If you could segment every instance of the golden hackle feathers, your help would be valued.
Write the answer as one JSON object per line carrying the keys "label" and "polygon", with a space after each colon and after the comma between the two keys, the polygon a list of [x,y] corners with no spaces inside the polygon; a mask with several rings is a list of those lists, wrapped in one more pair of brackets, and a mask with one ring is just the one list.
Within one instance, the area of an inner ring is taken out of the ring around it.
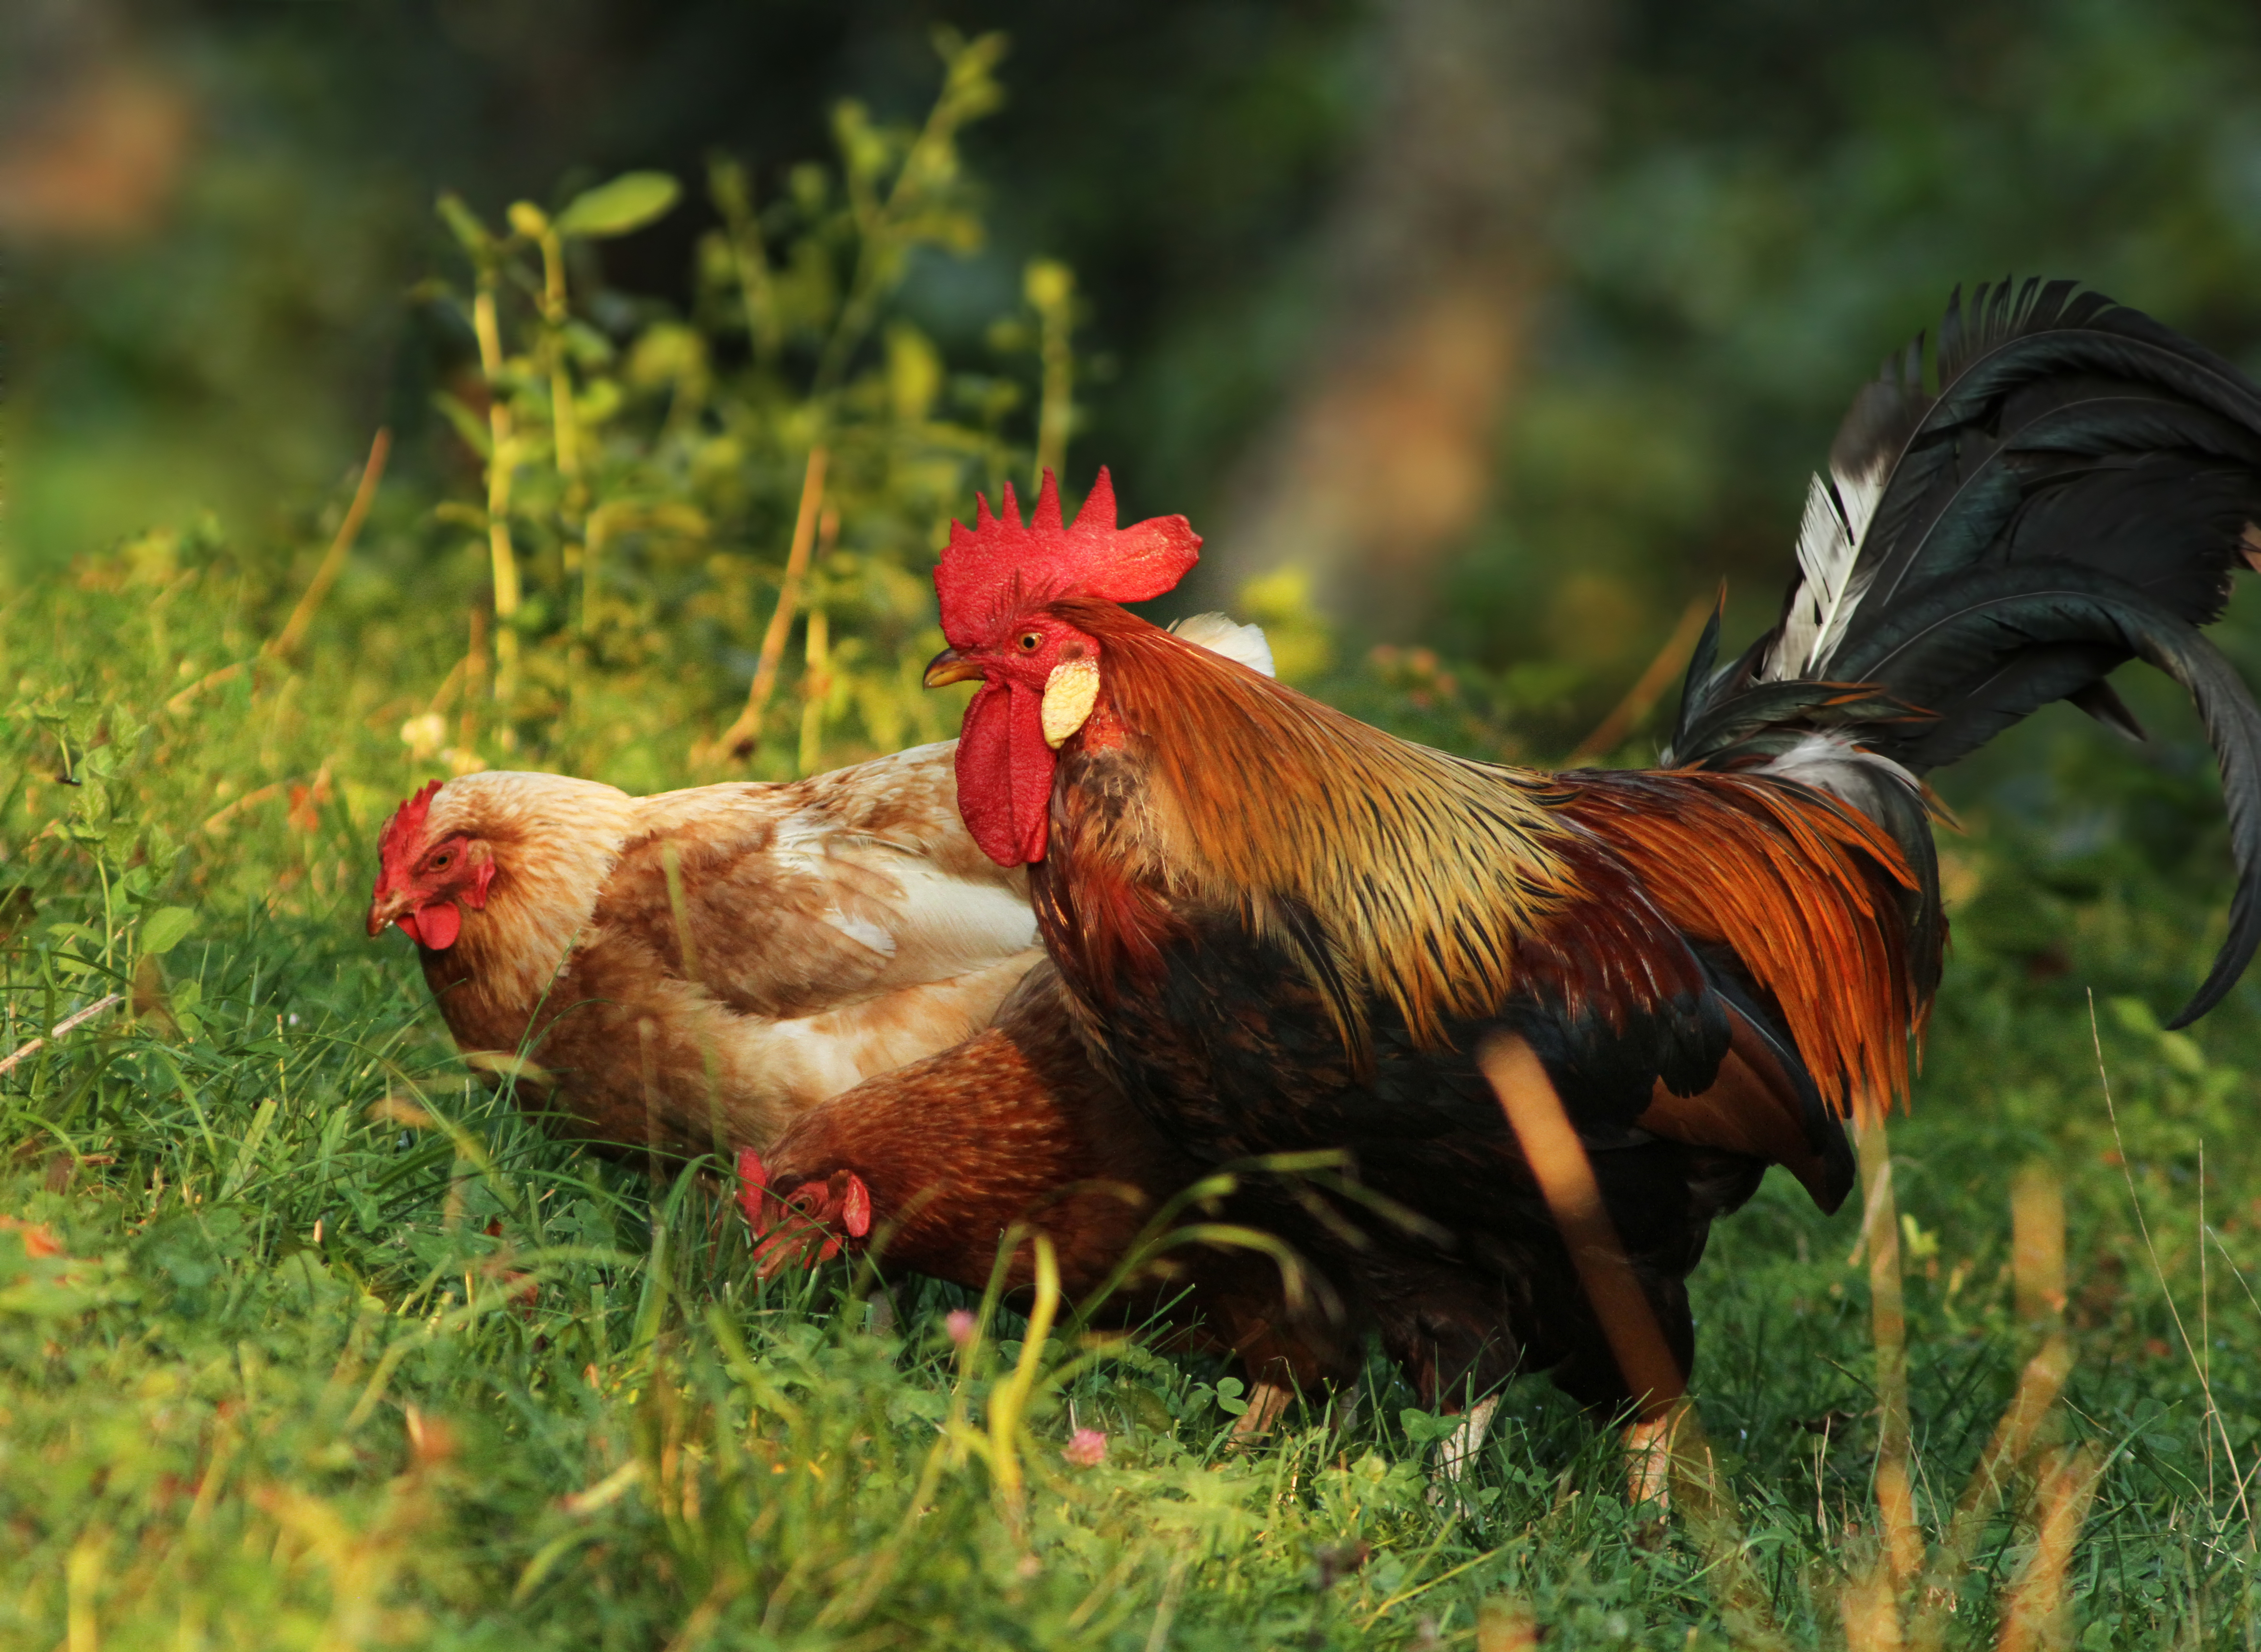
{"label": "golden hackle feathers", "polygon": [[1467,761],[1396,738],[1102,603],[1068,600],[1052,606],[1060,617],[1100,640],[1109,710],[1146,745],[1160,782],[1149,794],[1161,842],[1155,869],[1202,885],[1179,893],[1239,906],[1247,923],[1296,952],[1333,1001],[1349,1041],[1363,1043],[1357,1002],[1369,992],[1392,1003],[1418,1041],[1441,1045],[1448,1022],[1489,1014],[1511,989],[1514,945],[1581,893],[1561,850],[1568,828],[1549,812],[1546,776]]}

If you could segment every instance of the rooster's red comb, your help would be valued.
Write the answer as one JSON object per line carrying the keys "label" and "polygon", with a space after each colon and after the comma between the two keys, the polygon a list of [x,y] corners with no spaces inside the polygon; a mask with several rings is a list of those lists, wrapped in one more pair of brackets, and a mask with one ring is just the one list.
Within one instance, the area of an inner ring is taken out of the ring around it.
{"label": "rooster's red comb", "polygon": [[1171,590],[1197,562],[1201,540],[1182,515],[1152,518],[1120,529],[1116,525],[1116,506],[1109,472],[1102,466],[1073,524],[1064,526],[1056,479],[1046,469],[1034,511],[1024,526],[1011,484],[1003,488],[1001,514],[993,514],[986,496],[977,495],[976,523],[971,530],[955,521],[935,577],[944,633],[954,647],[978,647],[987,627],[1006,609],[1067,596],[1088,596],[1117,602],[1142,601]]}
{"label": "rooster's red comb", "polygon": [[431,801],[443,783],[436,779],[430,781],[400,806],[383,831],[379,845],[381,867],[388,873],[404,866],[423,842]]}

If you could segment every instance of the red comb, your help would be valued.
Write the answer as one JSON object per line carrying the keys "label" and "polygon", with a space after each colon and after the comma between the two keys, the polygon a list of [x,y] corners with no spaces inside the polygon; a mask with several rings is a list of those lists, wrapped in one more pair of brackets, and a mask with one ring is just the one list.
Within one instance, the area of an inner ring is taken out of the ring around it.
{"label": "red comb", "polygon": [[400,806],[384,829],[379,844],[381,866],[388,872],[405,862],[422,843],[431,801],[443,783],[436,779],[429,782]]}
{"label": "red comb", "polygon": [[1152,518],[1123,529],[1116,527],[1116,506],[1109,472],[1102,466],[1073,524],[1063,526],[1056,478],[1046,469],[1034,511],[1024,526],[1011,484],[1003,489],[1001,515],[992,514],[986,496],[977,495],[976,525],[970,530],[956,521],[935,576],[944,634],[955,647],[977,646],[986,628],[1004,611],[1064,596],[1089,596],[1119,603],[1159,596],[1174,586],[1196,563],[1201,540],[1182,515]]}

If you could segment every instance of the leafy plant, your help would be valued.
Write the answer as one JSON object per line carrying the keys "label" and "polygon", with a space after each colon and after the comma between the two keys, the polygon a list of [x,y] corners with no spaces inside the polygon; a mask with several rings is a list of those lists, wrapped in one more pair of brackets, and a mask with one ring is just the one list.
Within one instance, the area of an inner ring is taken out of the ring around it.
{"label": "leafy plant", "polygon": [[[974,187],[959,162],[958,133],[997,105],[1001,36],[967,41],[942,32],[943,89],[922,126],[884,126],[851,102],[836,114],[836,167],[796,166],[779,199],[758,203],[744,165],[717,157],[704,183],[717,224],[700,239],[688,313],[624,299],[603,287],[592,243],[635,232],[678,207],[679,188],[662,174],[632,173],[580,194],[553,212],[521,200],[492,228],[452,196],[441,209],[470,267],[468,287],[427,290],[471,336],[478,372],[439,399],[450,424],[480,460],[481,492],[439,506],[441,521],[470,533],[490,579],[492,669],[476,628],[463,669],[466,691],[492,697],[481,716],[494,751],[568,752],[575,727],[607,722],[659,678],[679,688],[674,712],[699,726],[694,759],[711,771],[747,758],[763,775],[789,775],[945,733],[952,706],[918,691],[917,664],[937,647],[927,577],[932,555],[973,491],[1030,477],[1029,453],[1016,435],[1030,399],[1009,373],[953,369],[897,303],[922,257],[972,252],[982,238]],[[1044,381],[1030,435],[1057,465],[1071,418],[1066,270],[1047,262],[1030,269],[1029,323]]]}

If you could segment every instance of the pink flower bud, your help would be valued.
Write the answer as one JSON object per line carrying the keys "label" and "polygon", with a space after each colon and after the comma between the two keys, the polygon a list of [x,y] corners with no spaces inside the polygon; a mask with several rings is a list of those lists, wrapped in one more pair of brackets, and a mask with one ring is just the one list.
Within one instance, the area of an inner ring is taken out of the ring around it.
{"label": "pink flower bud", "polygon": [[1107,1435],[1102,1431],[1087,1428],[1077,1428],[1061,1454],[1071,1465],[1081,1468],[1095,1468],[1103,1461],[1107,1447]]}
{"label": "pink flower bud", "polygon": [[973,1338],[976,1327],[976,1316],[971,1311],[964,1309],[950,1310],[945,1318],[945,1328],[951,1341],[962,1348]]}

